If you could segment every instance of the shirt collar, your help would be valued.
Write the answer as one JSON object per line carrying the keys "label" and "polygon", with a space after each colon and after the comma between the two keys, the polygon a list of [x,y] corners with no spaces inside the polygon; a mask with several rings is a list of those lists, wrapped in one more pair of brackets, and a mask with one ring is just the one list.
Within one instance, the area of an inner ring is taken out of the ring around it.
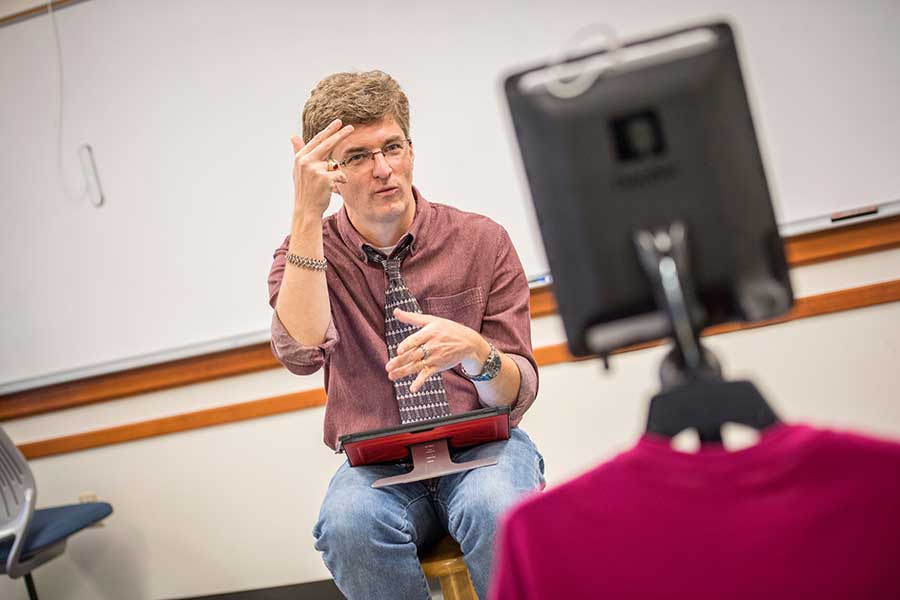
{"label": "shirt collar", "polygon": [[[410,246],[409,255],[414,255],[417,249],[419,240],[424,239],[431,221],[432,215],[430,204],[421,194],[414,185],[412,191],[416,205],[415,216],[406,235],[411,235],[413,240]],[[356,230],[353,226],[346,211],[346,207],[342,206],[336,216],[338,232],[344,244],[353,251],[356,256],[364,262],[370,262],[369,258],[363,249],[363,245],[369,245]]]}

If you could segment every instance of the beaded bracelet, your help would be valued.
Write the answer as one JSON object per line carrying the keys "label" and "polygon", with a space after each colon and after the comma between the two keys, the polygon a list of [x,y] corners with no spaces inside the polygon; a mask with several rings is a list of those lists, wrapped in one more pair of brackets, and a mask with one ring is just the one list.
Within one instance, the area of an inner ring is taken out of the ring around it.
{"label": "beaded bracelet", "polygon": [[327,261],[324,259],[318,259],[299,256],[289,252],[285,254],[287,262],[298,267],[314,271],[327,271]]}

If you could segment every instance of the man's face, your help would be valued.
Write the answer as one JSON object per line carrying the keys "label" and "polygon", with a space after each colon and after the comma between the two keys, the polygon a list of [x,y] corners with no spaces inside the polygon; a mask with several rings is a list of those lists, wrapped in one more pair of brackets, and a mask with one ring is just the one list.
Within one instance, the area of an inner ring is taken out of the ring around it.
{"label": "man's face", "polygon": [[412,176],[414,156],[411,144],[399,156],[386,158],[380,151],[394,142],[405,143],[406,135],[391,115],[374,122],[355,126],[353,132],[334,147],[332,157],[340,162],[356,154],[367,151],[376,152],[371,159],[367,158],[354,168],[342,167],[347,177],[347,183],[336,184],[337,192],[342,196],[351,221],[364,236],[374,233],[379,235],[396,230],[397,235],[404,233],[411,223],[415,213],[415,203],[412,191]]}

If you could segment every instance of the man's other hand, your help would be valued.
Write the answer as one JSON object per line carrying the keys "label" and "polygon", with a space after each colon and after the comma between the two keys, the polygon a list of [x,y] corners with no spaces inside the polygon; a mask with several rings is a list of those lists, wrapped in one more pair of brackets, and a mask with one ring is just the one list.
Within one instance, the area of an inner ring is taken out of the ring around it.
{"label": "man's other hand", "polygon": [[434,316],[395,309],[394,316],[401,322],[421,328],[406,338],[397,348],[397,356],[386,363],[386,371],[391,382],[415,374],[416,378],[410,386],[410,391],[414,393],[420,389],[427,379],[436,373],[450,369],[461,363],[468,373],[479,373],[490,352],[490,344],[477,332],[468,327],[450,320]]}

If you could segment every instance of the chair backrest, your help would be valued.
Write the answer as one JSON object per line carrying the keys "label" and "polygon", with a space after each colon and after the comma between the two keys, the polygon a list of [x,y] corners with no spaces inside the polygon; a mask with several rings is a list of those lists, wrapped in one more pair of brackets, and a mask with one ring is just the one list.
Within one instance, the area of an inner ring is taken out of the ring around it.
{"label": "chair backrest", "polygon": [[25,534],[31,521],[36,502],[36,487],[33,475],[23,455],[0,426],[0,543],[14,537],[13,544],[4,569],[7,574],[14,575],[21,551],[25,541]]}

